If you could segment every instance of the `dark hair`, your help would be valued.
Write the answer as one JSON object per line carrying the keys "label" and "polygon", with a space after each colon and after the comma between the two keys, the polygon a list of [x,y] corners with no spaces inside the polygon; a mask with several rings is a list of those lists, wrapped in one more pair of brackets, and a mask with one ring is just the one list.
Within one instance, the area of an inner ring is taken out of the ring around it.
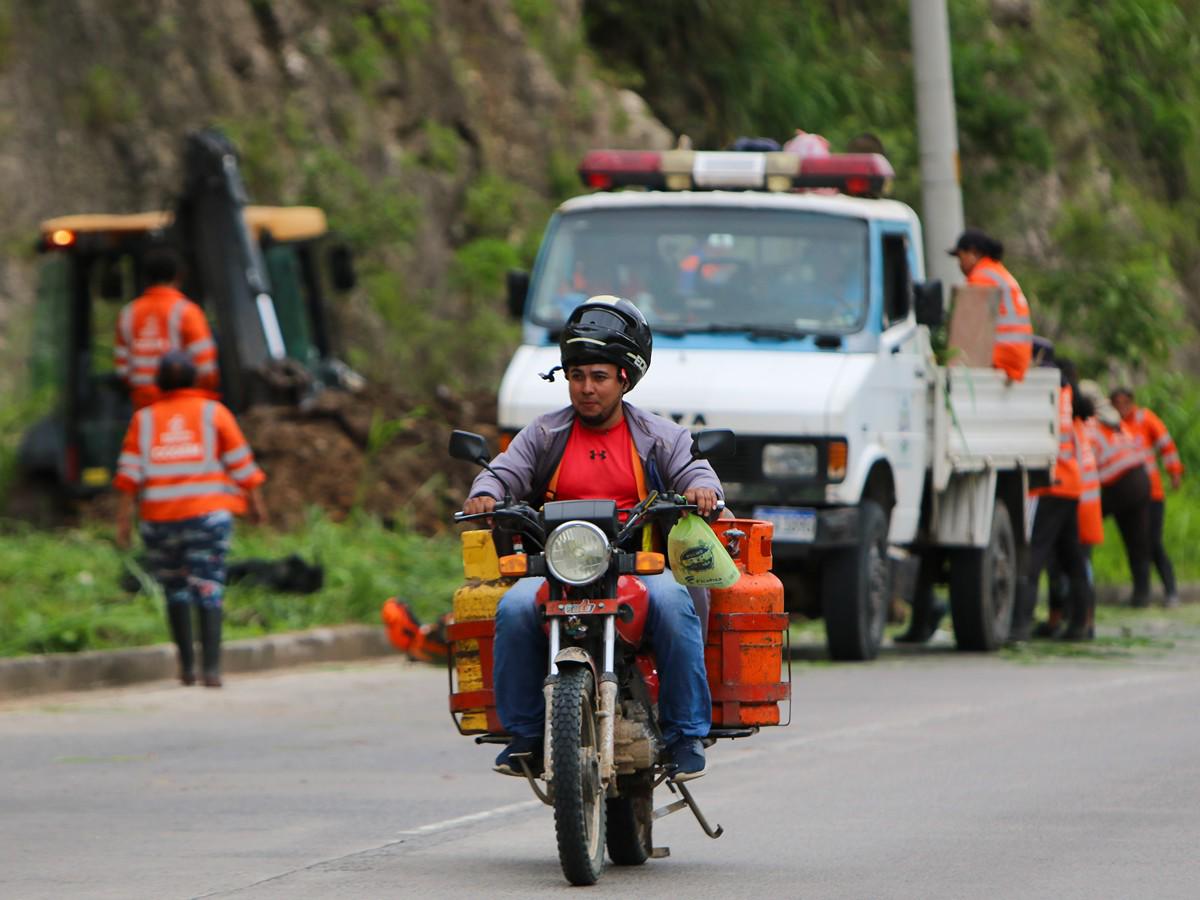
{"label": "dark hair", "polygon": [[963,250],[971,250],[998,261],[1002,260],[1004,253],[1004,247],[1002,243],[978,228],[967,228],[960,235],[954,247],[950,252],[952,255]]}
{"label": "dark hair", "polygon": [[1124,396],[1132,400],[1133,400],[1135,396],[1133,391],[1131,388],[1124,386],[1118,386],[1110,391],[1109,400],[1115,403],[1117,397]]}
{"label": "dark hair", "polygon": [[1071,386],[1073,392],[1078,393],[1078,374],[1075,364],[1070,359],[1063,357],[1059,357],[1057,361],[1062,377],[1062,384]]}
{"label": "dark hair", "polygon": [[196,368],[190,357],[185,352],[178,350],[171,350],[164,354],[160,360],[156,376],[156,384],[163,393],[175,390],[193,387],[196,379]]}
{"label": "dark hair", "polygon": [[174,250],[165,246],[158,246],[150,250],[146,255],[143,262],[143,271],[148,284],[168,284],[174,282],[179,275],[180,267],[180,261]]}
{"label": "dark hair", "polygon": [[1076,391],[1073,398],[1073,417],[1085,420],[1091,418],[1095,415],[1095,405],[1091,398]]}

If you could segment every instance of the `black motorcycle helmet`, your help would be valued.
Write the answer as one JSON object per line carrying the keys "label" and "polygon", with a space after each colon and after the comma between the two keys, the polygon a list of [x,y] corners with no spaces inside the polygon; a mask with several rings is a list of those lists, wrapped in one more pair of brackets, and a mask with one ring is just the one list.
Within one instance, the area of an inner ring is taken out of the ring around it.
{"label": "black motorcycle helmet", "polygon": [[572,366],[593,363],[609,363],[615,365],[628,382],[627,390],[632,390],[649,369],[652,352],[652,334],[644,316],[633,303],[625,299],[607,295],[593,296],[574,309],[568,318],[560,339],[561,363],[564,371]]}

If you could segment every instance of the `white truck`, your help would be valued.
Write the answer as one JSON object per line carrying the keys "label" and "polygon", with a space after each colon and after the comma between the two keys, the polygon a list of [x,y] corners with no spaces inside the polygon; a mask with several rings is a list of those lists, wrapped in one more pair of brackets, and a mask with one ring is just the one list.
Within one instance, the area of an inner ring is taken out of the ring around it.
{"label": "white truck", "polygon": [[629,400],[691,427],[733,428],[739,441],[735,458],[715,463],[734,512],[774,522],[775,570],[785,582],[788,610],[824,617],[829,652],[834,659],[871,660],[881,645],[894,587],[911,594],[921,566],[923,584],[947,583],[956,642],[964,650],[993,650],[1007,637],[1028,535],[1026,496],[1030,487],[1048,483],[1057,448],[1058,370],[1031,368],[1022,382],[1006,385],[1002,372],[937,364],[930,333],[943,319],[941,283],[924,283],[921,226],[911,207],[877,196],[892,168],[878,155],[842,155],[804,160],[789,153],[592,151],[580,166],[584,183],[600,191],[563,202],[547,229],[533,272],[508,275],[509,308],[523,319],[522,342],[502,379],[498,423],[509,434],[566,400],[563,385],[538,378],[558,362],[558,332],[569,310],[591,294],[620,294],[640,306],[655,332],[652,366]]}

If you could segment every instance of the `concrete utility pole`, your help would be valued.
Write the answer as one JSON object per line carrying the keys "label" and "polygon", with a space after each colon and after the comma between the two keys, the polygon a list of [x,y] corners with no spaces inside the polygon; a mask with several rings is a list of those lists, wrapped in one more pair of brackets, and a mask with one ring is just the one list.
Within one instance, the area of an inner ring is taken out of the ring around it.
{"label": "concrete utility pole", "polygon": [[950,59],[950,46],[946,0],[910,0],[913,67],[917,111],[926,267],[927,278],[940,278],[947,287],[963,280],[956,261],[944,252],[953,244],[963,227],[964,219],[960,184],[956,117]]}

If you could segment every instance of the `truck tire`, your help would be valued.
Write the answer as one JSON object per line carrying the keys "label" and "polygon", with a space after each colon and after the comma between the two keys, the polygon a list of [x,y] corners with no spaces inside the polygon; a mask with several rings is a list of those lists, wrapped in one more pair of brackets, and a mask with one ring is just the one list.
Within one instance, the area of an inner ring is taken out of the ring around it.
{"label": "truck tire", "polygon": [[981,549],[972,548],[951,551],[949,561],[949,590],[952,619],[958,649],[966,651],[993,651],[999,648],[1008,637],[1018,585],[1018,563],[1016,543],[1010,517],[1006,505],[996,501],[988,545]]}
{"label": "truck tire", "polygon": [[860,540],[857,546],[835,551],[826,558],[822,566],[822,608],[825,625],[828,651],[832,659],[843,661],[863,661],[875,658],[881,645],[890,599],[890,566],[887,553],[888,519],[881,506],[873,500],[864,500],[860,506]]}

